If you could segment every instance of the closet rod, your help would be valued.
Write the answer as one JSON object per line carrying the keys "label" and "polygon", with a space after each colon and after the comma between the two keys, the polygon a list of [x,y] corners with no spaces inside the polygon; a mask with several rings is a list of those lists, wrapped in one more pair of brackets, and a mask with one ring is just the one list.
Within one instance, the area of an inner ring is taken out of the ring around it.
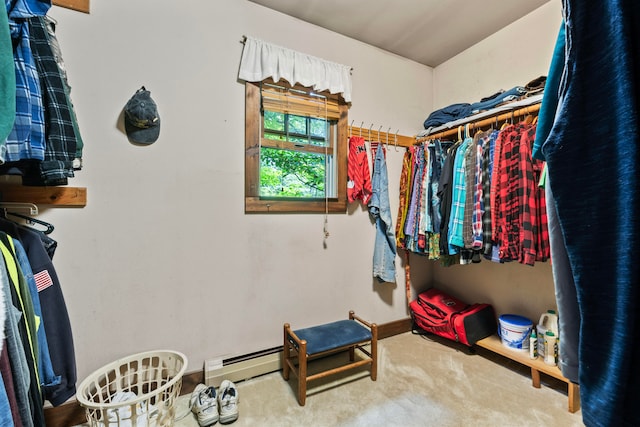
{"label": "closet rod", "polygon": [[[361,136],[368,140],[369,136],[385,144],[387,143],[387,136],[389,146],[396,145],[399,147],[409,147],[415,144],[415,137],[406,136],[391,132],[379,131],[376,129],[372,129],[350,125],[348,127],[349,135]],[[395,142],[397,136],[397,145]]]}
{"label": "closet rod", "polygon": [[20,210],[27,209],[31,215],[37,215],[39,211],[37,206],[35,204],[31,203],[8,202],[0,202],[0,209],[9,210]]}
{"label": "closet rod", "polygon": [[[541,103],[530,105],[519,109],[507,112],[503,112],[477,121],[469,121],[470,127],[476,129],[514,118],[535,114],[540,110]],[[452,128],[422,137],[417,137],[415,143],[420,143],[434,139],[443,139],[449,136],[454,136],[458,134],[458,128],[464,128],[465,124],[462,124],[458,127]]]}

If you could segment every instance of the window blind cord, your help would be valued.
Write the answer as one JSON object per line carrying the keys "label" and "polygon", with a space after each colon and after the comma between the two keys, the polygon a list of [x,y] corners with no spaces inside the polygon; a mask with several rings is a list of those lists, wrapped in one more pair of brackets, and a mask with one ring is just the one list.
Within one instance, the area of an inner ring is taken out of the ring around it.
{"label": "window blind cord", "polygon": [[[325,198],[325,210],[323,232],[323,246],[326,250],[327,246],[327,240],[330,235],[328,229],[328,181],[327,177],[328,161],[327,163],[328,155],[328,144],[326,140],[324,145],[325,153],[325,186],[324,190]],[[325,135],[329,135],[329,131],[328,126],[327,98],[326,97],[324,102],[325,110]]]}

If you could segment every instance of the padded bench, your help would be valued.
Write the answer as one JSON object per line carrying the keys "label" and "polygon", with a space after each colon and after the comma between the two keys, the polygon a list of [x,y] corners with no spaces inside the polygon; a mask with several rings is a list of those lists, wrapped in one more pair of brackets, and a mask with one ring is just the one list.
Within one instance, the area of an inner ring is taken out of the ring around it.
{"label": "padded bench", "polygon": [[[370,365],[370,377],[375,382],[377,375],[377,325],[363,320],[350,311],[348,320],[343,320],[293,331],[288,323],[284,323],[283,378],[288,381],[290,372],[294,373],[298,380],[298,402],[302,407],[306,404],[307,382],[366,365]],[[310,359],[337,353],[343,351],[349,351],[349,364],[325,370],[312,375],[308,375],[307,366]],[[355,349],[360,351],[365,357],[355,362]],[[370,344],[370,351],[365,348],[366,344]]]}

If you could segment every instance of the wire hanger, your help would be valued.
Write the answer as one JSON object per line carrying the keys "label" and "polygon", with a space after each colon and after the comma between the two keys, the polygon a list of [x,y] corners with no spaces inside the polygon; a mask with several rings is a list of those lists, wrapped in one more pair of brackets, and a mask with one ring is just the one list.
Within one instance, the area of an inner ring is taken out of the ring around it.
{"label": "wire hanger", "polygon": [[18,213],[5,211],[5,214],[17,217],[26,220],[28,224],[38,224],[47,228],[42,232],[47,235],[51,234],[54,230],[54,226],[50,223]]}

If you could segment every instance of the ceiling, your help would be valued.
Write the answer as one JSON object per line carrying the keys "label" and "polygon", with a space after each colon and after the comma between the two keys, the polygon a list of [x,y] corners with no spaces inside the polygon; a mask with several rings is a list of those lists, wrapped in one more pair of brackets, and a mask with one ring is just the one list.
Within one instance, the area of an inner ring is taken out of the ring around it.
{"label": "ceiling", "polygon": [[303,0],[249,0],[255,3],[388,51],[431,67],[435,67],[551,0]]}

